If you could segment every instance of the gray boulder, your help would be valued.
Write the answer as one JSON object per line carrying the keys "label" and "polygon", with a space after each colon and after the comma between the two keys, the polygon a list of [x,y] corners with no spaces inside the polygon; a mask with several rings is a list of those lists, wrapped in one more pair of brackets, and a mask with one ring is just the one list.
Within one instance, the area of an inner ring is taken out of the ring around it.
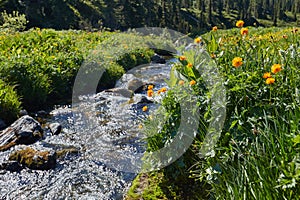
{"label": "gray boulder", "polygon": [[39,122],[27,115],[26,115],[24,116],[23,116],[17,120],[11,125],[5,129],[0,133],[0,151],[4,151],[18,144],[31,144],[42,138],[43,134],[43,130]]}

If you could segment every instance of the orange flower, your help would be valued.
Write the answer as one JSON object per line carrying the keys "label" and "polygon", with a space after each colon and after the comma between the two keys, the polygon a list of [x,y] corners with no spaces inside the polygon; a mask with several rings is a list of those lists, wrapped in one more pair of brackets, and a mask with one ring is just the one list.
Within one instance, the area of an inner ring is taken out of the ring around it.
{"label": "orange flower", "polygon": [[164,87],[159,90],[163,93],[167,91],[168,90]]}
{"label": "orange flower", "polygon": [[293,28],[292,33],[294,33],[294,34],[298,32],[298,28]]}
{"label": "orange flower", "polygon": [[218,30],[217,26],[215,26],[211,29],[214,31],[217,31]]}
{"label": "orange flower", "polygon": [[211,56],[212,59],[215,59],[216,58],[216,54],[212,53]]}
{"label": "orange flower", "polygon": [[188,63],[187,66],[188,68],[192,68],[193,66],[193,64],[192,63]]}
{"label": "orange flower", "polygon": [[143,112],[146,112],[148,109],[147,105],[146,107],[145,105],[142,109]]}
{"label": "orange flower", "polygon": [[243,20],[239,20],[236,22],[236,26],[240,28],[244,26],[244,21]]}
{"label": "orange flower", "polygon": [[147,92],[147,96],[150,97],[152,97],[154,92],[152,91],[154,90],[148,90]]}
{"label": "orange flower", "polygon": [[247,35],[249,31],[248,28],[242,28],[240,31],[241,34],[243,35]]}
{"label": "orange flower", "polygon": [[275,80],[274,78],[267,78],[266,80],[266,84],[269,84],[267,85],[272,84],[276,81]]}
{"label": "orange flower", "polygon": [[285,39],[287,39],[289,37],[286,35],[281,36]]}
{"label": "orange flower", "polygon": [[274,64],[271,68],[271,72],[275,74],[281,71],[282,69],[280,64]]}
{"label": "orange flower", "polygon": [[152,90],[154,86],[152,85],[148,85],[148,90]]}
{"label": "orange flower", "polygon": [[264,73],[263,77],[264,79],[271,78],[272,77],[270,72],[265,72],[267,73]]}
{"label": "orange flower", "polygon": [[243,64],[242,59],[241,57],[235,57],[232,61],[232,65],[237,68],[238,67],[239,67]]}
{"label": "orange flower", "polygon": [[196,81],[195,80],[191,80],[190,83],[191,87],[192,86],[196,84]]}
{"label": "orange flower", "polygon": [[182,80],[181,80],[177,83],[180,85],[184,85],[184,81]]}
{"label": "orange flower", "polygon": [[179,59],[181,61],[185,61],[186,59],[186,57],[184,56],[180,56]]}
{"label": "orange flower", "polygon": [[195,37],[194,42],[198,44],[202,42],[200,41],[202,41],[200,37],[197,38],[196,39]]}

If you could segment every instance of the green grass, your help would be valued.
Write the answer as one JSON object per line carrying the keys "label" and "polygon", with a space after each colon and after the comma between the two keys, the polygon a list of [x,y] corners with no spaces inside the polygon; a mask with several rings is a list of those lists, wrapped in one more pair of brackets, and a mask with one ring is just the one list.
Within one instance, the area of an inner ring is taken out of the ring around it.
{"label": "green grass", "polygon": [[[299,133],[300,111],[299,87],[300,79],[299,59],[300,53],[300,37],[299,32],[292,28],[259,28],[249,27],[249,34],[242,36],[239,28],[213,31],[201,36],[208,54],[212,57],[213,62],[207,60],[203,65],[197,66],[204,58],[194,50],[184,52],[186,59],[173,67],[177,72],[170,82],[171,89],[161,103],[165,110],[164,114],[168,119],[158,132],[156,128],[157,124],[155,116],[145,122],[147,133],[152,136],[148,138],[148,151],[154,151],[164,146],[166,142],[173,138],[180,124],[180,109],[179,100],[182,96],[190,95],[183,91],[179,94],[180,87],[188,86],[191,80],[195,80],[196,84],[192,86],[192,94],[197,96],[201,119],[198,134],[193,144],[187,152],[173,164],[162,170],[163,175],[160,182],[165,184],[162,188],[171,185],[188,184],[191,188],[196,182],[199,186],[189,198],[197,199],[213,197],[217,199],[297,199],[300,195],[299,185],[300,181]],[[214,77],[214,74],[207,74],[218,82],[222,81],[226,89],[226,117],[220,138],[214,149],[215,155],[201,158],[197,155],[208,129],[209,120],[213,120],[211,107],[209,101],[212,94],[211,86],[206,85],[203,79],[204,74],[200,75],[201,67],[217,69],[221,77]],[[240,66],[234,67],[232,62],[237,56],[243,60]],[[266,72],[270,73],[275,82],[271,84],[264,76]],[[273,71],[272,66],[278,63],[281,68],[278,72]],[[176,196],[182,197],[183,187],[175,191]],[[181,79],[185,81],[185,86],[177,85]],[[197,194],[202,193],[209,194],[201,198]],[[193,68],[187,67],[187,63],[193,63]]]}
{"label": "green grass", "polygon": [[[60,102],[68,102],[71,98],[73,85],[77,72],[83,63],[94,62],[98,62],[97,66],[104,69],[105,73],[99,83],[98,91],[114,86],[115,82],[128,70],[135,66],[150,62],[150,57],[155,53],[146,45],[147,39],[134,33],[121,33],[104,31],[102,32],[91,32],[71,30],[65,31],[58,31],[50,29],[41,29],[37,28],[22,32],[11,32],[5,30],[1,31],[0,42],[0,78],[10,85],[14,85],[14,89],[21,98],[20,102],[22,107],[28,110],[35,110],[47,107]],[[154,41],[148,37],[149,41]],[[5,107],[3,110],[10,109]]]}
{"label": "green grass", "polygon": [[4,120],[4,119],[9,123],[16,119],[21,107],[20,98],[14,89],[14,87],[7,84],[5,82],[0,79],[0,119]]}

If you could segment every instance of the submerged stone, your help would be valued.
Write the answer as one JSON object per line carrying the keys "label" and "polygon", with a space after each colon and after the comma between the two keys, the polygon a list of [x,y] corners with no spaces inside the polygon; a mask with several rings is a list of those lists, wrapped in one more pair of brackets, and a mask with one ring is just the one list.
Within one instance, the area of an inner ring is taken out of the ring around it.
{"label": "submerged stone", "polygon": [[6,170],[12,172],[18,172],[22,170],[23,168],[20,164],[19,162],[15,161],[7,161],[7,162],[0,164],[0,169],[2,170]]}

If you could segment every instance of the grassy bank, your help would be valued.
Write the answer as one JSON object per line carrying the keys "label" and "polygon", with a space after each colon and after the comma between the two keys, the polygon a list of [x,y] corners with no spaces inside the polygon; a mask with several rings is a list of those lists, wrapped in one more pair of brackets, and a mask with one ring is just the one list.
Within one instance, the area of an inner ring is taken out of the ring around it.
{"label": "grassy bank", "polygon": [[[30,110],[35,110],[44,108],[58,102],[71,100],[73,82],[79,69],[84,62],[90,62],[94,61],[99,63],[98,67],[104,68],[106,70],[99,84],[99,90],[114,86],[115,81],[119,79],[125,71],[137,65],[150,62],[150,57],[155,53],[144,45],[147,39],[141,37],[135,34],[104,32],[68,31],[57,31],[50,29],[40,29],[36,28],[25,32],[1,32],[0,39],[0,74],[1,82],[5,82],[6,87],[13,87],[13,89],[9,89],[1,87],[1,94],[6,90],[13,90],[16,94],[10,97],[9,104],[6,103],[8,97],[1,95],[0,100],[1,111],[0,116],[5,121],[10,122],[17,117],[16,113],[21,107]],[[3,114],[4,110],[6,114]]]}
{"label": "grassy bank", "polygon": [[[161,170],[143,176],[148,178],[146,186],[142,189],[138,189],[140,176],[138,176],[128,194],[128,199],[156,199],[151,194],[156,194],[159,190],[161,197],[171,199],[208,199],[212,197],[219,199],[297,199],[300,194],[299,186],[300,180],[299,127],[300,117],[300,104],[298,87],[300,82],[299,70],[300,36],[297,28],[245,28],[241,27],[223,31],[215,30],[203,35],[195,41],[197,48],[192,50],[184,52],[178,64],[174,66],[175,74],[170,82],[171,88],[162,103],[165,110],[163,114],[167,120],[159,120],[165,123],[158,126],[162,127],[158,131],[155,116],[145,122],[146,133],[152,136],[148,138],[148,151],[156,151],[174,139],[180,123],[181,117],[180,99],[184,96],[197,96],[197,102],[200,124],[197,135],[193,143],[183,156],[171,165]],[[219,77],[213,73],[205,74],[217,83],[222,84],[226,90],[226,98],[223,103],[226,108],[226,114],[220,137],[214,149],[209,152],[208,156],[202,158],[198,156],[206,134],[210,131],[210,122],[219,118],[217,110],[223,105],[211,104],[212,98],[219,92],[224,92],[217,89],[221,86],[208,85],[200,73],[204,69],[210,69],[212,73],[217,68]],[[200,52],[202,41],[208,53]],[[189,95],[183,87],[193,89]],[[202,60],[206,61],[199,65]]]}

